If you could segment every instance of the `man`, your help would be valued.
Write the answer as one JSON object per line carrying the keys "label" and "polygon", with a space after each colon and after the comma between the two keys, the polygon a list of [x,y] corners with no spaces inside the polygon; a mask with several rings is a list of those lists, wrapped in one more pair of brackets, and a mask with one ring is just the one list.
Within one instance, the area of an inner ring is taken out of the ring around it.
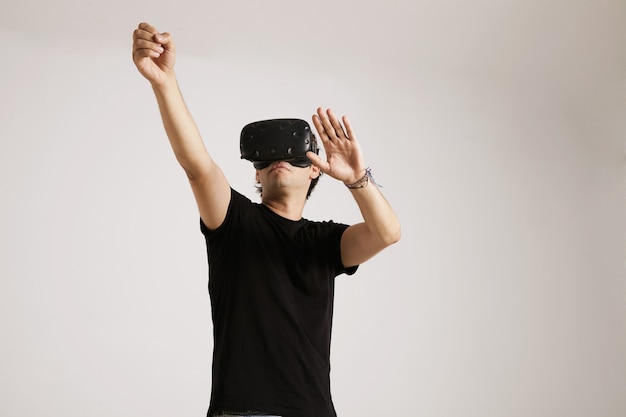
{"label": "man", "polygon": [[[165,129],[175,156],[187,175],[199,209],[201,230],[206,240],[209,265],[209,283],[214,335],[212,392],[208,415],[275,415],[285,417],[336,417],[330,394],[330,339],[335,277],[342,273],[353,274],[358,266],[400,239],[399,220],[373,181],[347,117],[340,122],[330,110],[318,109],[312,120],[324,147],[326,161],[310,150],[306,154],[307,163],[294,165],[294,161],[286,159],[256,165],[256,177],[261,187],[261,204],[254,203],[232,189],[226,177],[207,151],[179,90],[174,70],[175,46],[170,34],[160,32],[147,23],[141,23],[133,34],[133,60],[139,71],[151,84],[157,100]],[[332,222],[312,222],[301,217],[312,183],[323,173],[346,184],[363,215],[363,222],[350,226]]]}

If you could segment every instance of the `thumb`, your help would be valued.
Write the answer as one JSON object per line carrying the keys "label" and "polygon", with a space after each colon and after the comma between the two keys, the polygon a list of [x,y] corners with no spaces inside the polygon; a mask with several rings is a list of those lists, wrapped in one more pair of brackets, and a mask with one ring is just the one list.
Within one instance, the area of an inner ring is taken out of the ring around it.
{"label": "thumb", "polygon": [[170,33],[169,32],[166,32],[162,33],[158,33],[154,35],[154,40],[160,44],[161,44],[164,49],[170,52],[175,52],[175,46]]}
{"label": "thumb", "polygon": [[318,155],[312,151],[308,151],[306,154],[307,158],[310,159],[313,164],[322,170],[322,171],[327,172],[329,167],[330,166],[328,162],[323,159]]}

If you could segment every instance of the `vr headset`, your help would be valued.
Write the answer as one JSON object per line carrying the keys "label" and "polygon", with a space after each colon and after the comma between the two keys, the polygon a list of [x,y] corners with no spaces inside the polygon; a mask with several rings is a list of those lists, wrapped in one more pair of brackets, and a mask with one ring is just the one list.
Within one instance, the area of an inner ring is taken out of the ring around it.
{"label": "vr headset", "polygon": [[251,161],[256,169],[263,169],[275,161],[284,160],[297,167],[309,167],[312,163],[306,156],[307,150],[320,154],[313,134],[308,123],[300,119],[269,119],[255,122],[248,124],[242,129],[240,137],[240,146],[241,158]]}

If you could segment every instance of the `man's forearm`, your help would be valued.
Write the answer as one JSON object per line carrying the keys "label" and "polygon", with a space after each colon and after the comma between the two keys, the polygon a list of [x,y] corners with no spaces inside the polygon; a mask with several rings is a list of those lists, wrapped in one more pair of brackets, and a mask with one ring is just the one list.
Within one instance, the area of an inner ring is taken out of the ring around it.
{"label": "man's forearm", "polygon": [[384,248],[398,241],[400,238],[401,231],[399,219],[383,195],[370,178],[368,184],[364,187],[350,190],[359,207],[365,223],[371,234],[371,237],[377,239]]}
{"label": "man's forearm", "polygon": [[173,75],[168,81],[153,88],[158,104],[163,124],[175,156],[189,178],[193,179],[212,167],[212,160],[207,151],[197,127],[184,101],[175,77]]}

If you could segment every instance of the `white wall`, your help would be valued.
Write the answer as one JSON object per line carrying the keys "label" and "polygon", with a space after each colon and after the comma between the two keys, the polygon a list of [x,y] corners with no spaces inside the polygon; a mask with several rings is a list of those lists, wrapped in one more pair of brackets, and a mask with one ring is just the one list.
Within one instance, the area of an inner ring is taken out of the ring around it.
{"label": "white wall", "polygon": [[[403,240],[360,268],[357,276],[338,278],[332,361],[333,396],[340,417],[387,415],[443,417],[586,416],[620,417],[626,414],[626,326],[624,264],[624,147],[626,107],[625,4],[619,1],[419,1],[403,6],[380,1],[265,2],[183,3],[13,1],[0,9],[0,289],[0,416],[203,416],[208,403],[212,343],[204,245],[191,192],[168,147],[149,85],[137,74],[130,57],[130,36],[135,24],[144,19],[174,34],[179,50],[178,70],[180,85],[208,146],[237,189],[255,199],[253,168],[238,157],[238,131],[248,121],[273,117],[309,117],[318,104],[350,116],[370,166],[403,223]],[[358,209],[342,186],[325,177],[307,205],[306,218],[358,222]]]}

